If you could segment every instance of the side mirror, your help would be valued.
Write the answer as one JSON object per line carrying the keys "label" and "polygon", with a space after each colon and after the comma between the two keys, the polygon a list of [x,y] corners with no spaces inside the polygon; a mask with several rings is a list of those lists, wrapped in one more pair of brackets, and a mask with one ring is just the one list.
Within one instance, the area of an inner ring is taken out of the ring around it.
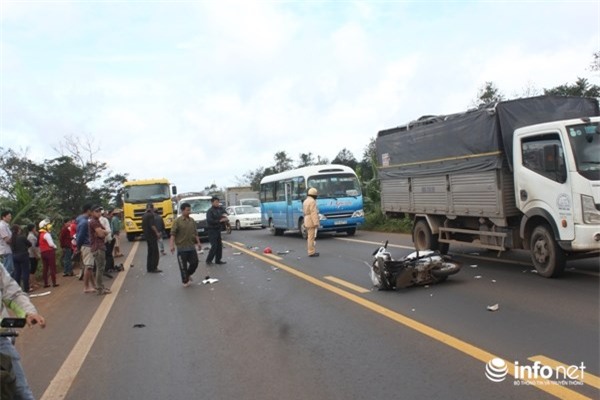
{"label": "side mirror", "polygon": [[172,186],[172,194],[175,195],[177,194],[177,188],[176,186]]}

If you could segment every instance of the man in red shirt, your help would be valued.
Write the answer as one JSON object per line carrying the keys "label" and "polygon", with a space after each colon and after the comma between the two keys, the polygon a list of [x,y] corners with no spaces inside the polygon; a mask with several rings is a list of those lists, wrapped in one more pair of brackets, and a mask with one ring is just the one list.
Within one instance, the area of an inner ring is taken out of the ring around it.
{"label": "man in red shirt", "polygon": [[59,234],[59,240],[60,244],[63,254],[63,277],[74,276],[72,262],[72,242],[73,236],[71,232],[71,225],[74,219],[70,218],[66,218]]}

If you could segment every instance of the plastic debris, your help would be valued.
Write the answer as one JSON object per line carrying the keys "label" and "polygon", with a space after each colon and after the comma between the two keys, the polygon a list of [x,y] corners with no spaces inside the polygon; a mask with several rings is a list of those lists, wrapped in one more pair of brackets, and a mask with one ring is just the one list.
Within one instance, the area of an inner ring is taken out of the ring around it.
{"label": "plastic debris", "polygon": [[538,273],[538,271],[534,269],[529,272],[536,274]]}
{"label": "plastic debris", "polygon": [[288,254],[291,252],[288,250],[284,250],[286,251],[278,251],[277,254],[279,255],[283,255]]}
{"label": "plastic debris", "polygon": [[473,264],[469,266],[472,268],[477,268],[478,266],[479,265]]}
{"label": "plastic debris", "polygon": [[47,291],[45,292],[33,294],[30,294],[29,296],[30,298],[39,297],[45,296],[51,294],[51,291]]}
{"label": "plastic debris", "polygon": [[474,276],[474,279],[480,279],[483,277],[480,275],[476,275],[478,276]]}
{"label": "plastic debris", "polygon": [[495,304],[493,305],[487,306],[487,310],[493,312],[498,310],[499,308],[499,304]]}
{"label": "plastic debris", "polygon": [[134,323],[133,328],[143,328],[147,326],[144,324],[135,324]]}
{"label": "plastic debris", "polygon": [[492,283],[496,283],[496,280],[494,279],[491,280]]}
{"label": "plastic debris", "polygon": [[240,255],[243,253],[239,252],[236,252],[232,253],[232,255]]}
{"label": "plastic debris", "polygon": [[263,251],[264,254],[272,254],[272,249],[270,247],[266,247]]}
{"label": "plastic debris", "polygon": [[417,310],[414,308],[412,308],[411,311],[414,312]]}
{"label": "plastic debris", "polygon": [[202,283],[205,284],[212,284],[218,282],[219,280],[215,278],[210,278],[203,280]]}
{"label": "plastic debris", "polygon": [[271,266],[272,271],[277,271],[280,269],[276,267],[274,267],[276,266]]}

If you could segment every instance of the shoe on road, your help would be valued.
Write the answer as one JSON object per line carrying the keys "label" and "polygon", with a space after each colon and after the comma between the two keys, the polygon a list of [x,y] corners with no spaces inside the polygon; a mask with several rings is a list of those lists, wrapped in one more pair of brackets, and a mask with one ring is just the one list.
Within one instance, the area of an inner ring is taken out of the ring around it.
{"label": "shoe on road", "polygon": [[225,261],[218,261],[214,264],[222,265],[228,263]]}
{"label": "shoe on road", "polygon": [[157,270],[151,270],[147,272],[149,273],[161,273],[164,271],[160,269],[155,269]]}
{"label": "shoe on road", "polygon": [[319,257],[319,253],[317,252],[314,253],[309,255],[309,257]]}

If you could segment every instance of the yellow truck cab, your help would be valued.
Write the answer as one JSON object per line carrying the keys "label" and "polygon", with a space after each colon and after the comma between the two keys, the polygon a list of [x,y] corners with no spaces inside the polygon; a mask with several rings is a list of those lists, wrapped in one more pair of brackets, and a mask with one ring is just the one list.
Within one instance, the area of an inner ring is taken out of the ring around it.
{"label": "yellow truck cab", "polygon": [[164,222],[166,233],[169,234],[174,220],[173,205],[171,195],[176,193],[176,187],[171,185],[167,179],[161,178],[155,179],[136,180],[128,181],[123,184],[123,225],[128,241],[133,241],[137,235],[142,234],[142,218],[146,210],[147,203],[153,203],[155,211],[162,217]]}

